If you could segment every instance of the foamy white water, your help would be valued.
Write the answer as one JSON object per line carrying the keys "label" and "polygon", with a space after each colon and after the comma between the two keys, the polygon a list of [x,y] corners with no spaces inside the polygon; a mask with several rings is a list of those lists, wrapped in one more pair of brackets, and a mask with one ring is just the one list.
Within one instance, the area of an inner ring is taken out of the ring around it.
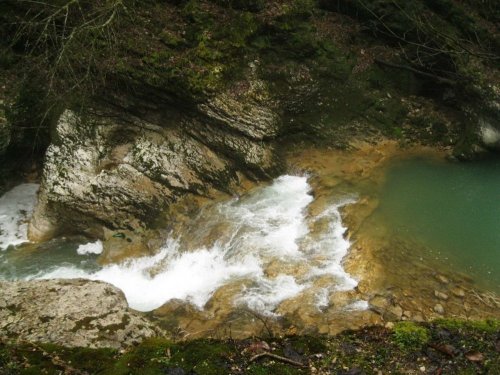
{"label": "foamy white water", "polygon": [[101,241],[97,240],[96,242],[91,242],[84,244],[80,245],[77,249],[77,253],[80,255],[97,254],[97,255],[102,253],[103,249],[103,245]]}
{"label": "foamy white water", "polygon": [[[175,298],[188,301],[202,309],[218,289],[229,283],[241,283],[241,291],[234,298],[235,305],[243,305],[260,312],[271,315],[281,302],[307,291],[310,293],[315,279],[326,275],[336,279],[330,288],[319,288],[312,291],[317,294],[318,307],[328,306],[329,294],[337,290],[349,290],[358,284],[342,267],[342,260],[348,251],[350,244],[344,237],[346,228],[342,225],[339,208],[354,201],[349,199],[334,203],[316,218],[308,218],[307,207],[313,200],[306,177],[282,176],[268,186],[256,190],[240,198],[217,204],[202,211],[183,231],[179,238],[170,238],[156,255],[133,259],[120,264],[108,265],[95,272],[81,270],[77,265],[60,267],[30,276],[26,278],[85,278],[109,282],[123,291],[131,307],[143,311],[150,311]],[[91,243],[80,246],[77,250],[79,254],[97,253],[102,251],[102,243]],[[313,236],[310,232],[312,227],[321,222],[326,229]],[[299,269],[289,273],[287,269]]]}
{"label": "foamy white water", "polygon": [[352,289],[357,286],[358,282],[345,271],[342,265],[342,260],[347,254],[351,245],[348,239],[344,237],[347,228],[343,226],[341,215],[339,210],[343,207],[349,204],[355,203],[356,199],[352,198],[346,198],[332,205],[314,219],[316,221],[327,220],[328,224],[328,230],[321,233],[319,238],[315,238],[309,241],[306,250],[314,257],[319,258],[319,263],[311,268],[310,276],[333,275],[337,278],[338,282],[332,289],[343,291]]}
{"label": "foamy white water", "polygon": [[36,195],[39,185],[37,184],[21,184],[6,192],[0,199],[0,250],[4,250],[11,245],[18,245],[28,241],[27,235],[28,221],[32,213],[37,200]]}

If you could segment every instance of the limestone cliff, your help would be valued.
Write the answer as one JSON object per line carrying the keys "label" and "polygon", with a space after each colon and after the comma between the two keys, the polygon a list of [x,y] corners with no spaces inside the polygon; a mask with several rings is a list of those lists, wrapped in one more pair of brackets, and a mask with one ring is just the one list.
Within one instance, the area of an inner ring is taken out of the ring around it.
{"label": "limestone cliff", "polygon": [[68,109],[62,113],[55,129],[53,141],[46,153],[39,201],[30,225],[29,235],[32,240],[44,240],[62,232],[84,232],[102,237],[102,228],[134,230],[147,227],[176,199],[188,193],[204,195],[212,188],[227,192],[238,180],[237,172],[241,171],[254,178],[270,176],[277,167],[272,141],[280,130],[280,118],[267,102],[259,100],[256,91],[265,96],[265,84],[253,80],[248,92],[238,98],[223,93],[189,111],[178,111],[173,108],[155,108],[150,105],[148,109],[133,115],[135,108],[111,106],[81,116]]}

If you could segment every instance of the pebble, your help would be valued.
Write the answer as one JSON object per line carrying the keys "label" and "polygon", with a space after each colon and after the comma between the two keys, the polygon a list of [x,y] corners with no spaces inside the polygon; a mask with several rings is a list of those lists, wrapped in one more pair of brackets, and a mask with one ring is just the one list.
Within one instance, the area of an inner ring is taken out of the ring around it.
{"label": "pebble", "polygon": [[463,289],[457,287],[452,289],[452,294],[456,296],[457,297],[461,298],[465,297],[465,293]]}
{"label": "pebble", "polygon": [[439,274],[435,276],[437,277],[436,278],[440,283],[444,284],[448,284],[449,282],[448,278],[445,277],[445,276]]}
{"label": "pebble", "polygon": [[394,328],[394,323],[392,322],[388,322],[385,324],[385,328],[390,329],[390,330]]}
{"label": "pebble", "polygon": [[394,305],[396,306],[391,306],[387,308],[386,315],[391,319],[400,320],[403,314],[403,309],[398,305]]}
{"label": "pebble", "polygon": [[425,372],[426,370],[425,366],[421,366],[419,369],[421,372]]}
{"label": "pebble", "polygon": [[442,305],[440,304],[436,304],[434,307],[434,311],[439,314],[444,314],[444,309]]}
{"label": "pebble", "polygon": [[416,322],[424,322],[425,320],[424,316],[420,313],[416,313],[413,317],[413,320]]}
{"label": "pebble", "polygon": [[436,290],[434,292],[435,297],[436,297],[443,300],[448,300],[449,296],[447,294],[440,292]]}

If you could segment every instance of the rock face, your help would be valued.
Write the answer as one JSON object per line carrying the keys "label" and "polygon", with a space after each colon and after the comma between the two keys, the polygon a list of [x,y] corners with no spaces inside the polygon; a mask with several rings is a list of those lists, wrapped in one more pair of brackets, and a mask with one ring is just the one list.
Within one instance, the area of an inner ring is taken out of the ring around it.
{"label": "rock face", "polygon": [[90,232],[95,236],[102,236],[102,228],[134,230],[146,227],[170,204],[186,193],[203,195],[211,188],[228,191],[230,185],[238,181],[237,172],[242,171],[256,178],[267,176],[275,167],[274,149],[270,141],[279,133],[279,117],[265,99],[265,85],[256,81],[245,93],[238,95],[222,93],[206,102],[187,109],[177,109],[150,93],[144,94],[144,98],[111,98],[112,104],[108,104],[94,114],[79,115],[70,110],[64,111],[58,121],[52,143],[47,150],[39,201],[30,225],[29,235],[32,240],[45,240],[63,231]]}
{"label": "rock face", "polygon": [[129,310],[124,296],[120,290],[106,283],[78,279],[74,280],[48,280],[9,282],[0,281],[0,339],[18,339],[39,342],[48,342],[73,347],[88,347],[93,348],[104,347],[119,348],[137,344],[145,338],[160,335],[162,331],[137,313]]}

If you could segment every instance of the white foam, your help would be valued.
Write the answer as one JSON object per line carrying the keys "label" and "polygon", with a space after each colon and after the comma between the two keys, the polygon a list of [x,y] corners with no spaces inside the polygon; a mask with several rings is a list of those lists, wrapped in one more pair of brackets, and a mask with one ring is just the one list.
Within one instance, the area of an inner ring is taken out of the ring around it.
{"label": "white foam", "polygon": [[22,184],[15,187],[3,195],[0,199],[0,250],[4,250],[11,245],[18,245],[28,241],[27,235],[28,221],[33,211],[36,201],[36,195],[39,184]]}
{"label": "white foam", "polygon": [[77,249],[77,253],[80,255],[97,254],[101,254],[103,250],[103,246],[102,241],[98,240],[95,242],[91,242],[84,244],[80,245]]}
{"label": "white foam", "polygon": [[[122,290],[132,308],[142,311],[149,311],[159,307],[172,298],[186,300],[202,308],[214,292],[227,281],[240,277],[262,274],[259,262],[252,257],[248,257],[236,263],[224,260],[224,254],[216,248],[209,250],[203,248],[198,251],[179,253],[179,243],[171,239],[166,246],[155,256],[138,258],[121,264],[109,265],[96,272],[86,272],[74,267],[61,267],[42,275],[37,275],[33,278],[49,279],[56,278],[84,278],[109,282]],[[157,269],[161,263],[167,266],[158,272]]]}
{"label": "white foam", "polygon": [[[352,287],[356,282],[343,269],[341,263],[349,247],[349,242],[343,238],[345,230],[341,222],[339,208],[353,200],[346,200],[330,207],[319,217],[311,220],[328,220],[327,230],[315,241],[304,241],[309,235],[310,222],[307,218],[307,208],[313,199],[306,177],[282,176],[269,185],[240,198],[217,204],[202,211],[183,232],[186,238],[170,238],[156,255],[129,260],[123,263],[106,266],[96,272],[84,271],[75,266],[60,267],[41,274],[34,275],[29,278],[85,278],[109,282],[122,290],[132,308],[143,311],[150,311],[175,298],[188,301],[202,308],[218,289],[227,283],[241,281],[244,286],[233,302],[271,316],[277,306],[284,300],[295,297],[311,287],[313,279],[325,275],[331,275],[339,279],[335,287],[342,290]],[[277,262],[287,264],[300,262],[311,269],[307,277],[299,279],[284,272],[266,276],[265,268]],[[102,250],[102,244],[94,243],[80,246],[79,253],[90,253]],[[200,236],[198,243],[211,245],[189,248],[193,236]],[[330,290],[326,290],[322,304],[327,302]],[[216,237],[218,241],[211,243],[209,239]]]}
{"label": "white foam", "polygon": [[251,251],[256,254],[262,255],[266,254],[284,258],[301,256],[298,245],[298,240],[308,233],[308,227],[305,218],[305,209],[313,199],[309,193],[310,188],[305,177],[290,176],[286,175],[276,179],[273,184],[251,195],[240,200],[236,200],[220,206],[219,213],[227,220],[233,223],[233,234],[232,239],[234,247]]}
{"label": "white foam", "polygon": [[346,198],[329,207],[313,220],[315,221],[324,220],[328,220],[328,230],[322,232],[320,236],[312,241],[308,242],[308,252],[310,256],[319,259],[318,264],[311,268],[309,276],[314,277],[326,275],[331,275],[335,276],[337,283],[334,289],[340,291],[351,290],[357,286],[358,281],[345,271],[342,265],[342,261],[347,254],[351,245],[350,241],[344,236],[347,228],[343,226],[340,212],[340,208],[356,202],[356,198]]}
{"label": "white foam", "polygon": [[284,300],[294,297],[309,286],[302,283],[302,285],[298,284],[294,277],[282,274],[273,279],[270,279],[262,277],[256,283],[254,287],[244,289],[240,295],[236,300],[235,303],[245,305],[251,309],[266,315],[274,315],[272,311]]}
{"label": "white foam", "polygon": [[316,292],[316,307],[320,310],[329,306],[330,302],[329,300],[330,290],[327,288],[322,288]]}
{"label": "white foam", "polygon": [[345,307],[344,310],[349,311],[361,311],[366,310],[369,308],[369,304],[368,301],[362,300],[357,300],[359,301],[355,301]]}

